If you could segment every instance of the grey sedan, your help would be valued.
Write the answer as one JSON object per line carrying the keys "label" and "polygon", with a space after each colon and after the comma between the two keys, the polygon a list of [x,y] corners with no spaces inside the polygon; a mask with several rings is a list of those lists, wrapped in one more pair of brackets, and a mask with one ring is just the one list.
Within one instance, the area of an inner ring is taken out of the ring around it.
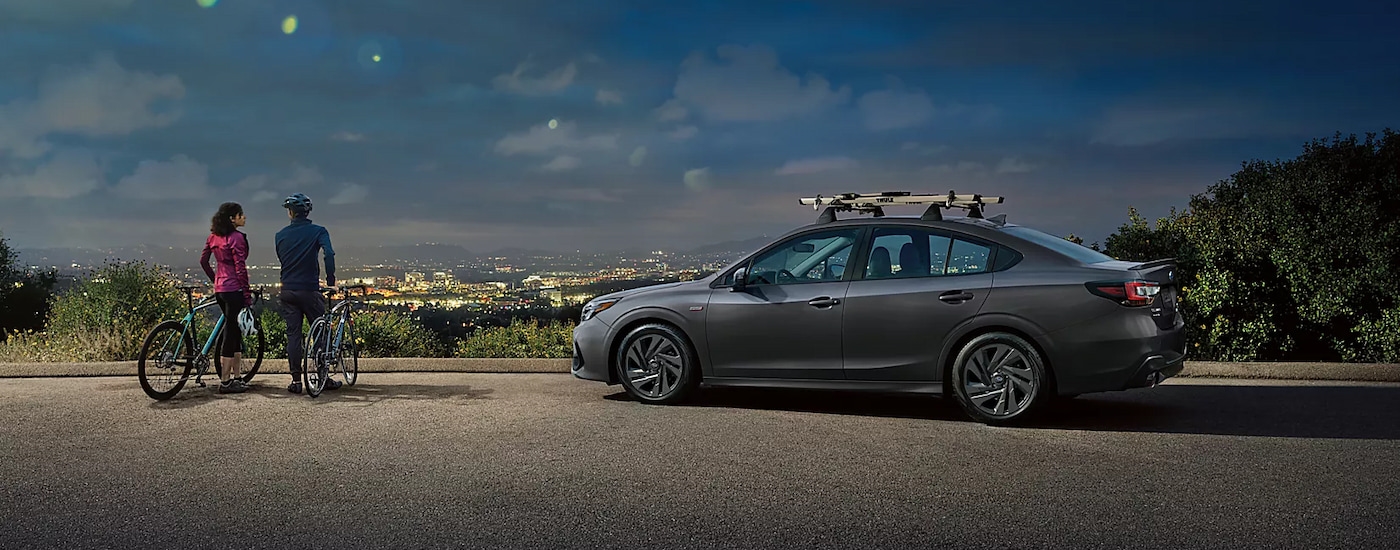
{"label": "grey sedan", "polygon": [[940,215],[838,219],[826,214],[817,223],[794,230],[748,256],[701,280],[652,286],[599,296],[586,304],[574,335],[573,373],[577,378],[622,385],[634,399],[648,403],[679,403],[700,386],[749,386],[920,393],[953,396],[971,418],[993,424],[1021,420],[1053,398],[1152,386],[1181,371],[1186,343],[1176,304],[1175,264],[1170,260],[1139,263],[1121,261],[1032,228],[982,218],[976,207],[970,216],[943,219]]}

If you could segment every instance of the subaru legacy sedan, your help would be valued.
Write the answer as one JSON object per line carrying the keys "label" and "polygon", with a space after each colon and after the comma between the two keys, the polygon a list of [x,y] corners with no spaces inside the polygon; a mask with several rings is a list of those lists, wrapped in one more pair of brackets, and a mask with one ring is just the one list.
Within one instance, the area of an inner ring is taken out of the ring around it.
{"label": "subaru legacy sedan", "polygon": [[[829,205],[817,223],[796,229],[708,277],[693,281],[649,286],[600,296],[587,303],[574,333],[572,372],[577,378],[620,385],[638,402],[680,403],[701,386],[748,386],[914,393],[952,396],[970,418],[993,425],[1022,420],[1056,397],[1153,386],[1182,370],[1185,346],[1183,322],[1176,309],[1175,264],[1171,261],[1125,262],[1035,229],[981,216],[985,198],[965,195],[913,195],[904,191],[802,199],[803,204]],[[917,217],[884,216],[884,206],[929,203],[928,211]],[[960,207],[969,210],[968,216],[943,218],[941,210]],[[874,213],[874,217],[835,218],[839,211]]]}

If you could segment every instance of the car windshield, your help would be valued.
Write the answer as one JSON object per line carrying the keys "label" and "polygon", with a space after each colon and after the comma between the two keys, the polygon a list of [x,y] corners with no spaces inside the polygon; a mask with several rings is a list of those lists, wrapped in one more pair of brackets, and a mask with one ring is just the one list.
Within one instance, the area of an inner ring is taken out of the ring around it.
{"label": "car windshield", "polygon": [[1008,233],[1059,252],[1078,261],[1089,264],[1115,260],[1113,258],[1094,250],[1067,240],[1031,228],[1020,226],[1010,226],[1003,229]]}

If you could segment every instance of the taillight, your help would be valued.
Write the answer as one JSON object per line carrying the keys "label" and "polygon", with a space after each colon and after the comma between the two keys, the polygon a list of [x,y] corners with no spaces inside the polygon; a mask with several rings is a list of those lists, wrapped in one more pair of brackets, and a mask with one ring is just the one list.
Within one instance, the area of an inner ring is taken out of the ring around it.
{"label": "taillight", "polygon": [[1108,281],[1085,283],[1090,292],[1096,295],[1117,301],[1123,305],[1137,307],[1150,305],[1160,290],[1160,286],[1157,282],[1141,280],[1131,280],[1127,281]]}

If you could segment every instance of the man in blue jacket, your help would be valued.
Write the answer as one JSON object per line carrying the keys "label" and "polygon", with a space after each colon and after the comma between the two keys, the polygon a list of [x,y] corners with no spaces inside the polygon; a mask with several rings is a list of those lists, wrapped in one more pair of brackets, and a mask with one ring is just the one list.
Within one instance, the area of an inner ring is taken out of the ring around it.
{"label": "man in blue jacket", "polygon": [[[303,336],[303,321],[313,321],[326,313],[326,305],[320,290],[319,279],[318,252],[324,252],[325,278],[327,287],[335,287],[334,253],[328,230],[322,226],[311,223],[308,216],[312,209],[311,201],[305,194],[297,193],[285,199],[283,206],[288,210],[290,224],[276,234],[276,252],[281,265],[280,313],[287,325],[287,354],[292,382],[286,390],[297,395],[302,392],[302,380],[304,351]],[[335,389],[341,387],[341,382],[327,378],[325,389]],[[324,379],[328,373],[319,372]]]}

